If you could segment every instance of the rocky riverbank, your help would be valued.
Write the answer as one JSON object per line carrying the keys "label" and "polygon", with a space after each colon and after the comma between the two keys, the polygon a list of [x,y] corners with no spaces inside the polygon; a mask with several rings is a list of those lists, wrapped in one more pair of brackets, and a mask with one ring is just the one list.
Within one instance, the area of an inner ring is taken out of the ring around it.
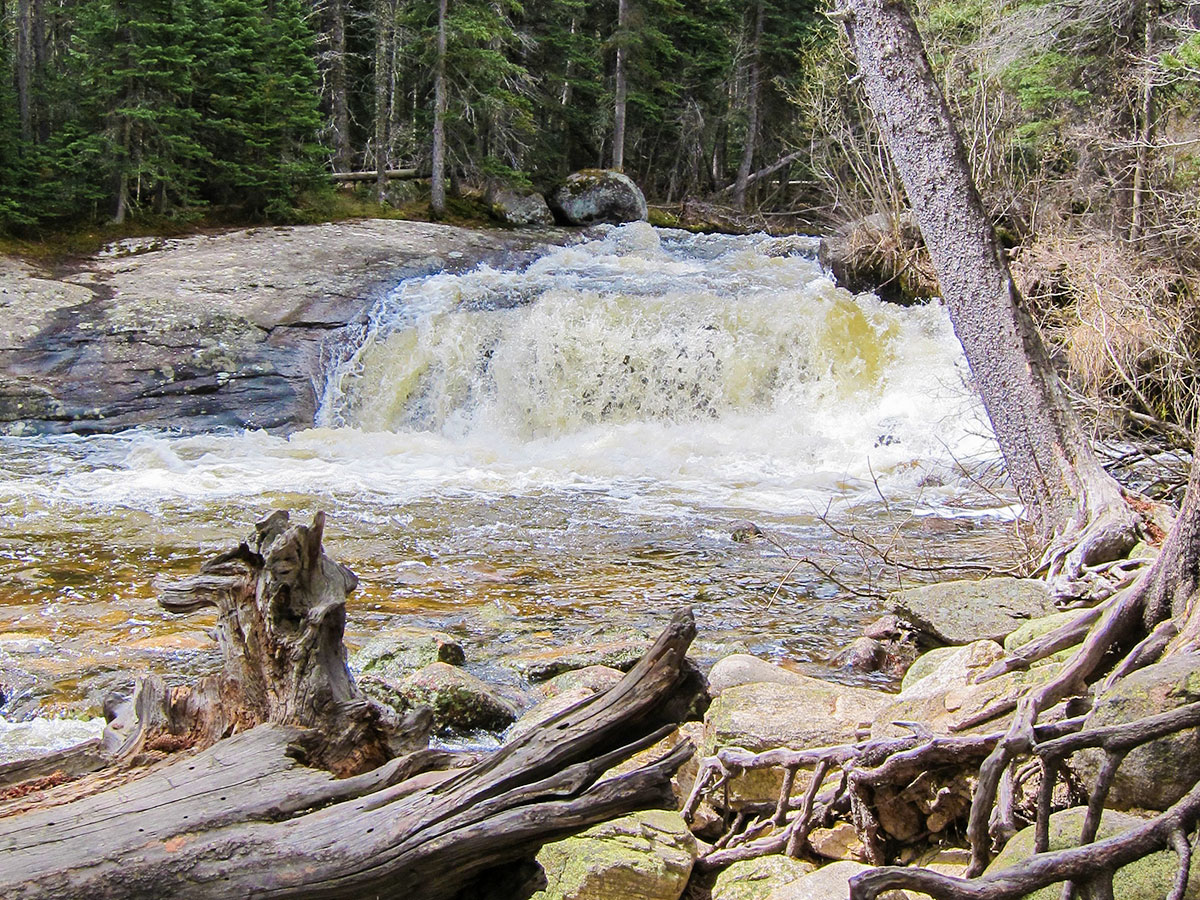
{"label": "rocky riverbank", "polygon": [[[988,680],[980,675],[1008,652],[1087,610],[1056,611],[1041,582],[999,578],[976,582],[951,582],[896,594],[890,603],[906,629],[941,645],[920,655],[907,670],[899,693],[850,686],[812,677],[743,653],[724,657],[707,672],[708,709],[696,708],[674,734],[615,771],[655,756],[687,738],[697,747],[697,757],[675,776],[676,808],[623,816],[541,849],[533,897],[543,900],[845,900],[848,879],[870,870],[873,855],[850,808],[826,816],[808,833],[796,857],[768,848],[773,829],[739,832],[739,827],[776,808],[783,789],[794,811],[807,793],[812,774],[803,765],[789,776],[782,760],[787,754],[888,739],[996,734],[1008,727],[1016,701],[1029,686],[1044,683],[1064,666],[1063,654]],[[543,654],[532,691],[514,693],[457,671],[469,654],[449,636],[408,628],[381,635],[352,658],[361,682],[373,696],[401,710],[427,703],[447,731],[494,728],[497,741],[509,741],[615,682],[626,665],[605,646]],[[916,778],[876,786],[868,795],[877,820],[866,833],[886,861],[961,876],[969,860],[964,834],[974,786],[975,762],[947,763]],[[1185,734],[1152,742],[1123,767],[1101,827],[1105,837],[1144,823],[1144,809],[1165,810],[1194,783],[1195,735]],[[1093,719],[1113,725],[1190,702],[1197,696],[1195,659],[1191,655],[1155,666],[1100,696]],[[1118,896],[1131,900],[1164,896],[1174,876],[1174,857],[1162,852],[1121,873]],[[1073,845],[1082,815],[1076,793],[1055,792],[1051,849]],[[1032,852],[1032,827],[1014,837],[988,873],[1019,863]],[[1071,759],[1072,783],[1091,783],[1096,765],[1093,752]],[[1037,778],[1028,778],[1017,788],[1017,807],[1028,811],[1037,793]],[[843,774],[835,767],[819,786],[823,794],[835,788]],[[720,774],[720,781],[690,796],[705,772]],[[883,895],[893,900],[925,896],[898,891]],[[631,662],[639,648],[632,640],[625,648]]]}
{"label": "rocky riverbank", "polygon": [[13,258],[0,257],[0,433],[105,433],[145,424],[196,432],[218,427],[257,428],[284,432],[311,425],[317,402],[314,380],[319,374],[323,348],[348,325],[361,321],[379,294],[405,278],[469,268],[484,261],[502,268],[519,265],[547,244],[570,240],[573,232],[551,228],[485,232],[427,223],[372,220],[321,225],[254,229],[173,239],[142,239],[120,242],[91,257],[50,272]]}

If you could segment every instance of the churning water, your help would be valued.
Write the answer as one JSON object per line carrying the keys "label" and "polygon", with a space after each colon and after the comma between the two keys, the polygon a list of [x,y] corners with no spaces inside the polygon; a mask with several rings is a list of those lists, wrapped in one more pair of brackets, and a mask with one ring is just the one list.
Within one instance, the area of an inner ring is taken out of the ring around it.
{"label": "churning water", "polygon": [[[214,665],[202,618],[176,619],[156,610],[150,580],[159,573],[182,574],[241,536],[270,507],[328,511],[327,550],[359,572],[364,586],[350,598],[348,636],[354,642],[393,622],[439,627],[463,638],[476,666],[486,669],[502,655],[631,629],[653,631],[682,603],[696,604],[702,657],[738,649],[818,665],[879,610],[876,603],[789,559],[811,555],[855,591],[879,586],[850,530],[890,543],[900,535],[919,559],[988,558],[1014,512],[1009,497],[980,488],[977,477],[999,458],[946,315],[938,304],[904,309],[836,288],[815,262],[812,238],[694,235],[637,224],[600,230],[593,239],[551,251],[522,271],[480,270],[405,281],[378,304],[368,323],[330,358],[316,427],[282,438],[259,432],[182,437],[150,432],[91,438],[6,439],[0,446],[0,649],[25,674],[22,709],[86,709],[127,671],[148,668],[184,677]],[[734,542],[730,530],[747,518],[775,541]]]}

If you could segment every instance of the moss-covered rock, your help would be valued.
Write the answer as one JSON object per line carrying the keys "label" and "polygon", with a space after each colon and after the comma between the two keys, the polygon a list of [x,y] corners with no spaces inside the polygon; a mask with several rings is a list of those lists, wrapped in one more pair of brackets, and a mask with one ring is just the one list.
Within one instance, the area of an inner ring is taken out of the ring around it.
{"label": "moss-covered rock", "polygon": [[[1177,859],[1171,851],[1160,851],[1119,870],[1114,877],[1114,896],[1123,900],[1159,900],[1168,895],[1175,878]],[[1076,846],[1086,811],[1085,807],[1076,807],[1051,815],[1049,849],[1053,851]],[[993,874],[1029,858],[1033,853],[1036,827],[1030,826],[1015,835],[988,867],[985,874]],[[1116,836],[1143,823],[1144,819],[1112,810],[1104,810],[1096,839],[1102,840]],[[1025,896],[1027,900],[1058,900],[1061,894],[1061,882]],[[1185,896],[1188,900],[1200,900],[1200,874],[1193,868],[1191,880]]]}
{"label": "moss-covered rock", "polygon": [[815,871],[816,867],[810,862],[794,859],[781,855],[771,855],[734,863],[718,875],[711,890],[711,900],[766,900],[775,890]]}
{"label": "moss-covered rock", "polygon": [[[1117,809],[1142,809],[1165,810],[1190,790],[1200,778],[1200,729],[1192,728],[1148,743],[1134,749],[1126,756],[1116,774],[1105,804]],[[1176,653],[1155,664],[1127,675],[1098,698],[1087,720],[1086,728],[1123,724],[1200,700],[1200,653]],[[1092,750],[1078,753],[1072,761],[1073,768],[1089,785],[1093,783],[1103,759],[1102,751]]]}
{"label": "moss-covered rock", "polygon": [[697,844],[678,812],[650,810],[602,823],[576,836],[543,846],[536,858],[546,874],[547,887],[532,896],[531,900],[678,900],[686,887],[697,853]]}
{"label": "moss-covered rock", "polygon": [[[858,734],[893,697],[878,691],[837,684],[795,673],[795,681],[787,684],[766,682],[749,683],[726,688],[713,702],[706,715],[702,753],[709,756],[718,748],[734,746],[757,752],[780,747],[809,748],[855,742]],[[777,799],[782,777],[781,772],[772,769],[747,773],[733,780],[730,787],[730,796],[733,803],[773,801]],[[802,793],[807,786],[806,772],[796,779],[795,792]]]}
{"label": "moss-covered rock", "polygon": [[390,628],[350,655],[350,666],[354,671],[397,684],[413,672],[436,661],[458,666],[465,662],[465,652],[461,644],[449,635],[440,632],[405,626]]}
{"label": "moss-covered rock", "polygon": [[433,709],[435,725],[440,731],[453,730],[468,731],[480,729],[495,730],[507,727],[516,720],[518,713],[517,707],[482,680],[461,669],[442,662],[434,662],[405,679],[398,687],[398,694],[409,707],[428,705]]}
{"label": "moss-covered rock", "polygon": [[936,656],[937,665],[932,671],[915,680],[905,679],[905,688],[877,715],[872,731],[874,737],[909,735],[911,730],[895,722],[919,722],[940,735],[960,732],[969,726],[970,730],[994,730],[1003,726],[1011,712],[998,712],[986,719],[980,718],[991,711],[1003,709],[1005,703],[1018,699],[1025,691],[1050,679],[1061,667],[1056,664],[1038,666],[1025,671],[1017,671],[983,681],[975,681],[987,668],[1003,656],[1002,647],[993,641],[985,639]]}
{"label": "moss-covered rock", "polygon": [[501,664],[531,681],[543,681],[570,671],[599,665],[627,672],[650,647],[650,639],[633,639],[604,640],[589,644],[575,644],[519,654],[502,659]]}
{"label": "moss-covered rock", "polygon": [[[767,900],[845,900],[849,895],[849,879],[861,873],[869,871],[870,867],[860,863],[851,861],[842,861],[823,866],[812,873],[778,887],[768,895]],[[909,900],[912,895],[902,891],[890,891],[881,895],[880,900]]]}
{"label": "moss-covered rock", "polygon": [[1056,612],[1053,597],[1045,582],[1040,580],[999,577],[975,581],[953,581],[919,587],[899,592],[891,601],[896,612],[913,623],[917,629],[939,643],[959,645],[986,639],[998,641],[1031,619],[1042,617]]}
{"label": "moss-covered rock", "polygon": [[[1050,633],[1060,627],[1068,624],[1083,615],[1087,615],[1087,610],[1069,610],[1033,619],[1020,626],[1004,638],[1003,644],[1005,651],[1010,653],[1027,644]],[[1049,662],[1062,662],[1069,658],[1076,649],[1072,647],[1060,651],[1033,664],[1039,665]]]}
{"label": "moss-covered rock", "polygon": [[959,647],[950,646],[935,648],[923,654],[916,659],[905,673],[901,683],[901,693],[905,692],[917,682],[936,671],[945,661],[960,651]]}
{"label": "moss-covered rock", "polygon": [[601,169],[588,169],[573,173],[547,197],[547,202],[556,219],[566,225],[588,225],[600,223],[621,223],[648,220],[648,209],[644,195],[632,180],[620,172]]}

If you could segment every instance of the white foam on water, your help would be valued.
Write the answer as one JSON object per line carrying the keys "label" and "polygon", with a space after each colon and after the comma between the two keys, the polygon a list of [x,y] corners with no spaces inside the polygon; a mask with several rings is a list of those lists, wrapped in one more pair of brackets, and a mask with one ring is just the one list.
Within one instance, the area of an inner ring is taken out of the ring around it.
{"label": "white foam on water", "polygon": [[80,719],[54,718],[41,717],[19,722],[10,722],[0,715],[0,764],[35,757],[66,748],[100,737],[105,725],[104,718]]}

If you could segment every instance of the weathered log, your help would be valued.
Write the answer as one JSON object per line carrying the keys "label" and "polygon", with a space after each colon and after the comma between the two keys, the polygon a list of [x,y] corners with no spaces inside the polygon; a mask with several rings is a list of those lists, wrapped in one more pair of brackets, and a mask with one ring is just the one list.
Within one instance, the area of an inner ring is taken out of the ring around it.
{"label": "weathered log", "polygon": [[[329,175],[329,179],[336,183],[370,182],[377,181],[379,172],[375,171],[367,171],[363,172],[353,172],[333,173]],[[386,180],[414,180],[419,178],[418,170],[414,168],[387,170],[383,173]]]}
{"label": "weathered log", "polygon": [[659,760],[627,774],[598,781],[615,764],[669,734],[677,690],[689,677],[684,655],[696,631],[689,609],[673,619],[644,658],[613,689],[585,700],[473,765],[446,773],[429,770],[447,762],[447,754],[425,750],[405,755],[369,772],[341,780],[300,763],[325,744],[314,730],[268,724],[218,742],[202,752],[174,756],[115,788],[79,798],[79,788],[57,795],[51,790],[41,807],[0,819],[0,896],[33,900],[68,897],[281,898],[403,897],[407,900],[446,900],[490,868],[530,857],[541,844],[634,809],[671,803],[670,776],[693,751],[686,741]]}

